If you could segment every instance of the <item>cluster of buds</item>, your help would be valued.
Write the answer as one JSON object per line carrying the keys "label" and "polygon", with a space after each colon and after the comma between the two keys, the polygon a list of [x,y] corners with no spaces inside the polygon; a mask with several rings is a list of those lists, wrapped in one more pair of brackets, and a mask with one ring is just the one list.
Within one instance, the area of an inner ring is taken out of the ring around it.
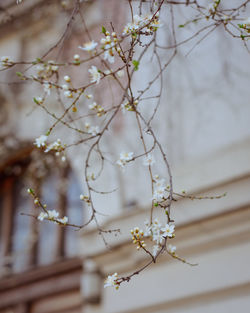
{"label": "cluster of buds", "polygon": [[92,175],[87,175],[87,181],[92,181],[90,180],[94,181],[96,178],[95,179],[95,174],[93,173],[90,174]]}
{"label": "cluster of buds", "polygon": [[0,69],[1,67],[5,68],[10,67],[14,64],[13,63],[10,59],[10,57],[6,56],[4,56],[0,58]]}
{"label": "cluster of buds", "polygon": [[120,56],[121,50],[117,43],[118,43],[117,35],[114,31],[110,36],[110,32],[104,30],[105,38],[102,38],[100,41],[101,45],[102,43],[101,49],[105,50],[104,51],[104,60],[108,60],[110,64],[111,63],[114,63],[115,59],[114,54],[116,50]]}
{"label": "cluster of buds", "polygon": [[46,153],[50,151],[54,151],[57,152],[57,155],[61,154],[59,153],[65,150],[66,146],[66,144],[63,145],[60,139],[58,139],[53,143],[52,143],[46,147],[45,151]]}
{"label": "cluster of buds", "polygon": [[50,78],[52,75],[58,71],[58,67],[53,60],[51,60],[45,63],[38,64],[36,67],[37,73],[37,77],[42,80]]}
{"label": "cluster of buds", "polygon": [[100,117],[106,113],[104,109],[101,105],[97,105],[96,102],[93,102],[93,103],[89,105],[89,109],[95,111],[97,116]]}
{"label": "cluster of buds", "polygon": [[208,5],[207,11],[208,11],[206,15],[207,19],[211,16],[214,17],[215,14],[217,9],[220,2],[220,0],[214,0],[213,2]]}
{"label": "cluster of buds", "polygon": [[138,100],[136,100],[132,103],[128,101],[124,102],[124,104],[123,102],[121,106],[122,108],[122,112],[124,113],[126,111],[135,111],[135,108],[138,104]]}
{"label": "cluster of buds", "polygon": [[135,228],[131,230],[132,239],[134,244],[137,245],[137,250],[139,250],[141,248],[145,248],[146,246],[146,245],[143,239],[144,239],[144,234],[143,230],[141,230],[137,227],[135,227]]}
{"label": "cluster of buds", "polygon": [[238,24],[239,27],[243,29],[248,33],[250,33],[250,17],[247,18],[247,19],[242,22],[242,24]]}
{"label": "cluster of buds", "polygon": [[90,197],[82,194],[81,194],[80,196],[80,200],[81,200],[88,204],[89,206],[91,203],[89,198]]}
{"label": "cluster of buds", "polygon": [[70,76],[66,75],[64,77],[65,85],[64,83],[61,87],[63,91],[64,89],[64,96],[70,99],[74,97],[74,92],[75,92],[73,88],[70,87],[73,87],[69,84],[71,84],[71,80]]}

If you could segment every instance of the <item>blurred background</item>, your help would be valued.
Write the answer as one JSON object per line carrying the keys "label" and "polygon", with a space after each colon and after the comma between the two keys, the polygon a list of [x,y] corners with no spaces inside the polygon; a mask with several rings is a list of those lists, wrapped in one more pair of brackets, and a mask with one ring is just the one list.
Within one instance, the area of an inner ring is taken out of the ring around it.
{"label": "blurred background", "polygon": [[[174,203],[172,211],[176,226],[176,237],[173,241],[179,255],[189,261],[200,265],[191,267],[165,255],[154,265],[124,285],[117,291],[111,288],[103,289],[103,282],[106,276],[115,272],[122,276],[135,271],[144,265],[147,257],[131,244],[130,229],[136,226],[144,227],[144,222],[148,217],[151,200],[150,186],[142,165],[138,161],[123,173],[117,167],[108,165],[99,187],[110,191],[118,186],[118,191],[111,195],[97,195],[95,202],[101,213],[100,221],[105,229],[121,229],[120,235],[107,234],[106,238],[111,248],[106,247],[93,224],[82,231],[61,227],[49,222],[40,223],[34,218],[22,215],[34,212],[35,206],[26,189],[32,187],[49,207],[54,208],[62,215],[67,215],[72,223],[80,224],[87,220],[88,213],[79,196],[83,191],[83,156],[87,148],[80,146],[73,147],[67,154],[66,162],[52,154],[40,152],[34,145],[34,139],[46,132],[54,119],[36,106],[32,99],[41,93],[41,86],[18,80],[16,72],[26,70],[27,65],[23,64],[0,72],[0,313],[76,313],[80,312],[111,313],[161,313],[170,312],[211,313],[233,312],[250,313],[250,122],[249,53],[241,41],[232,37],[220,27],[198,45],[192,41],[179,47],[177,54],[164,73],[161,104],[153,122],[153,126],[167,152],[173,172],[174,190],[180,193],[184,188],[188,194],[213,196],[227,193],[226,197],[213,200],[197,200],[181,199]],[[18,6],[14,0],[0,0],[0,56],[8,56],[13,60],[33,60],[47,52],[64,33],[74,7],[74,0],[24,0]],[[78,46],[88,41],[86,27],[96,41],[100,41],[102,24],[108,29],[111,21],[119,33],[130,18],[128,2],[124,0],[94,0],[80,2],[80,15],[76,17],[58,46],[47,56],[48,60],[71,60],[76,53],[81,54]],[[136,130],[133,119],[127,115],[120,114],[102,145],[110,157],[117,158],[121,151],[136,151],[138,141],[134,134]],[[134,78],[135,91],[144,88],[157,72],[156,61],[149,49]],[[181,41],[198,31],[194,23],[178,30],[178,24],[182,24],[194,14],[191,8],[183,6],[174,7],[177,41]],[[162,47],[174,44],[169,27],[171,20],[168,6],[162,9],[160,19],[163,24],[157,35]],[[94,95],[99,102],[110,102],[110,96],[108,87],[103,81]],[[71,69],[66,73],[72,76],[76,85],[88,79],[87,71]],[[67,144],[78,136],[59,126],[54,135],[65,138]],[[144,101],[140,108],[147,117],[154,111],[153,99]],[[171,56],[172,50],[160,49],[158,53],[163,65]],[[61,109],[54,94],[49,100],[48,106],[59,113]],[[160,85],[158,81],[147,94],[147,98],[158,93]],[[160,162],[155,163],[156,172],[162,176],[167,175]],[[221,1],[221,6],[239,5],[245,1]],[[147,11],[150,5],[148,1],[143,1],[143,10]],[[119,92],[114,89],[112,98],[119,99]],[[247,6],[242,17],[247,18],[250,12]],[[135,12],[140,1],[133,1]],[[210,1],[201,1],[205,6]],[[156,210],[156,216],[162,216]]]}

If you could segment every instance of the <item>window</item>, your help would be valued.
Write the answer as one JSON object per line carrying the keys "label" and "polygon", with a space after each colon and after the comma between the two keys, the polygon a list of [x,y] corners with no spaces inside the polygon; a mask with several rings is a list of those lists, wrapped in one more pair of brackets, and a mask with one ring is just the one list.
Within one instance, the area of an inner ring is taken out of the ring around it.
{"label": "window", "polygon": [[78,198],[81,191],[77,178],[72,171],[69,165],[53,155],[47,154],[42,156],[40,151],[35,150],[31,147],[26,147],[14,152],[12,151],[2,164],[0,161],[0,273],[6,274],[23,271],[38,265],[44,265],[52,263],[66,257],[70,257],[76,255],[77,249],[76,245],[78,232],[68,227],[63,227],[48,221],[39,222],[36,218],[22,215],[20,214],[31,214],[37,216],[40,212],[40,208],[36,207],[32,198],[27,192],[27,188],[32,187],[41,198],[43,202],[47,204],[48,209],[55,209],[60,212],[60,216],[67,215],[72,223],[82,224],[83,214],[82,201]]}

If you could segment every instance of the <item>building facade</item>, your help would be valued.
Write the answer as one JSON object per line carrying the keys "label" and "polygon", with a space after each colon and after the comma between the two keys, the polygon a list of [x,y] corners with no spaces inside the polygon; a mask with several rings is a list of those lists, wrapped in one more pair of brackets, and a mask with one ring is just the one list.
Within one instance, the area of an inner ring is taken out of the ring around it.
{"label": "building facade", "polygon": [[[86,209],[79,199],[79,195],[84,192],[82,158],[85,148],[77,147],[68,153],[66,162],[49,153],[45,155],[34,148],[34,139],[45,133],[54,120],[34,104],[32,99],[41,92],[40,87],[24,83],[16,77],[16,70],[25,71],[25,64],[1,72],[0,87],[0,209],[0,313],[54,313],[58,312],[119,313],[236,312],[248,313],[250,305],[250,273],[248,267],[250,256],[249,242],[250,236],[250,155],[249,56],[243,44],[220,29],[189,53],[193,46],[192,42],[180,48],[176,57],[163,78],[163,89],[160,108],[154,126],[167,151],[173,173],[174,189],[178,192],[185,189],[188,195],[205,196],[227,195],[215,200],[193,200],[181,198],[173,204],[172,214],[176,225],[176,237],[173,241],[179,255],[197,266],[190,266],[172,258],[168,255],[162,255],[158,262],[120,287],[118,291],[112,288],[103,288],[104,278],[115,272],[122,276],[132,273],[148,261],[145,255],[137,251],[131,242],[130,229],[136,226],[144,228],[144,221],[148,219],[151,196],[142,166],[128,167],[124,175],[118,167],[109,167],[104,174],[105,190],[111,190],[118,187],[118,191],[110,197],[97,196],[96,203],[101,212],[100,223],[104,229],[120,229],[120,235],[106,234],[108,249],[92,224],[80,232],[48,223],[40,223],[30,215],[38,214],[36,207],[26,191],[31,185],[50,207],[56,208],[62,215],[68,215],[75,224],[87,220]],[[14,60],[32,59],[45,53],[65,31],[65,21],[69,20],[74,5],[73,1],[23,0],[22,4],[16,5],[15,1],[7,0],[0,3],[0,55],[8,55]],[[107,0],[81,1],[81,10],[91,34],[99,39],[102,24],[108,27],[111,20],[120,30],[126,22],[129,12],[126,1]],[[115,136],[103,143],[111,155],[118,155],[122,151],[133,151],[139,143],[132,139],[134,130],[132,117],[121,114],[113,129]],[[60,57],[68,59],[80,50],[76,47],[89,40],[78,17],[58,49],[50,54],[51,60]],[[139,66],[145,67],[145,75],[136,74],[134,83],[137,89],[142,88],[155,72],[155,63],[149,58]],[[98,101],[110,101],[110,96],[105,85],[97,93]],[[179,40],[183,40],[194,32],[192,27],[183,29],[178,35]],[[163,46],[172,43],[168,35],[162,30],[159,34]],[[176,10],[176,24],[183,22],[184,7]],[[60,128],[55,133],[71,140],[77,138]],[[144,114],[151,110],[151,100],[146,100]],[[169,54],[165,50],[158,55],[163,60]],[[52,98],[50,106],[59,111]],[[161,212],[155,209],[155,216],[161,218]],[[158,173],[164,172],[162,168],[156,165]],[[163,22],[168,25],[168,14]],[[151,93],[158,91],[155,85]],[[120,96],[115,89],[114,97]],[[79,81],[85,78],[78,76]]]}

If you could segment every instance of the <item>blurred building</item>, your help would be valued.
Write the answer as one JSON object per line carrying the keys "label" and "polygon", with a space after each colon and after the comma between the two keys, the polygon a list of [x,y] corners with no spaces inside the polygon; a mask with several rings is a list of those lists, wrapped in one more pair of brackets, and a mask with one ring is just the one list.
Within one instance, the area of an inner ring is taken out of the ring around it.
{"label": "blurred building", "polygon": [[[167,151],[173,169],[174,189],[179,192],[185,188],[188,194],[213,196],[227,193],[226,197],[213,200],[201,200],[179,199],[173,206],[172,212],[176,225],[176,237],[173,241],[179,255],[189,261],[200,265],[192,267],[177,261],[167,255],[160,258],[159,262],[120,287],[119,291],[109,288],[103,289],[103,281],[106,276],[115,272],[122,276],[138,270],[148,260],[131,244],[130,229],[136,226],[143,227],[143,222],[148,218],[150,198],[143,170],[139,164],[122,176],[118,169],[107,169],[105,189],[110,190],[118,185],[119,191],[110,198],[98,198],[97,203],[104,213],[108,212],[110,216],[101,218],[104,229],[122,229],[119,236],[107,235],[107,241],[112,249],[107,249],[93,225],[81,233],[49,223],[40,223],[32,217],[25,216],[37,211],[33,201],[27,194],[26,188],[33,185],[45,203],[66,215],[76,224],[85,219],[84,208],[78,197],[82,190],[82,167],[81,150],[72,150],[66,163],[51,154],[43,154],[34,148],[34,139],[46,131],[51,124],[52,119],[34,105],[31,99],[39,93],[39,88],[19,81],[15,73],[25,69],[25,65],[2,72],[0,76],[0,291],[0,313],[75,313],[80,312],[97,313],[134,313],[197,312],[210,313],[235,312],[248,313],[250,305],[250,242],[250,122],[249,55],[241,43],[219,30],[185,57],[194,44],[180,48],[178,54],[165,75],[161,109],[156,119],[155,127]],[[24,60],[43,55],[65,31],[65,22],[69,19],[72,9],[73,1],[46,0],[24,0],[20,6],[11,0],[1,0],[0,5],[0,56],[9,55],[14,60]],[[107,0],[82,1],[82,13],[92,34],[100,37],[100,25],[107,25],[112,20],[115,25],[123,25],[126,20],[126,1]],[[106,147],[118,155],[126,145],[129,152],[139,143],[132,140],[133,130],[130,118],[122,116],[116,126],[116,136],[106,142]],[[83,34],[82,24],[76,22],[62,42],[62,47],[51,55],[52,59],[60,56],[68,58],[77,53],[77,46],[88,40]],[[155,71],[155,66],[145,59],[145,77],[135,76],[135,84],[139,89]],[[186,28],[179,36],[180,41],[193,33],[193,29]],[[176,13],[176,23],[182,22],[183,13],[180,8]],[[161,32],[162,46],[169,43],[169,36]],[[100,98],[108,99],[107,90],[104,86]],[[163,50],[160,56],[163,60],[170,53]],[[146,104],[145,115],[150,108],[150,99]]]}

